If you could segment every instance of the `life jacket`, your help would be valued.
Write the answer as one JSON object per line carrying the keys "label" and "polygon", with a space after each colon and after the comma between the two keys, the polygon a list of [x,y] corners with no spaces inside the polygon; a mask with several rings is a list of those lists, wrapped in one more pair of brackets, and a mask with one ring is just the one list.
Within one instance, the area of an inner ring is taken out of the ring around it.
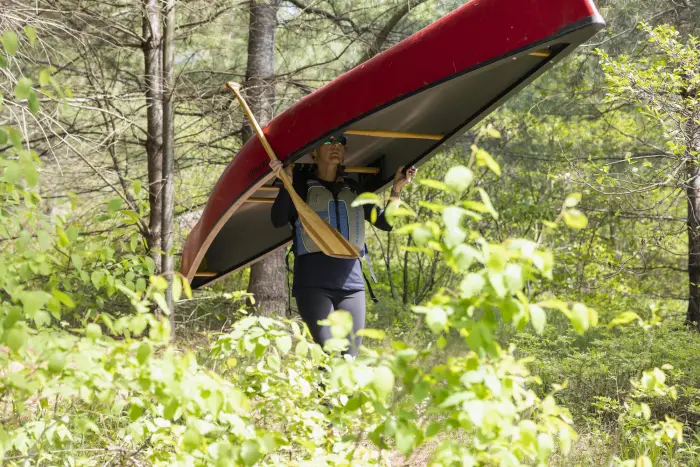
{"label": "life jacket", "polygon": [[[365,250],[365,220],[363,206],[352,207],[352,203],[356,197],[355,193],[349,186],[344,186],[336,196],[321,183],[312,179],[306,181],[308,190],[307,191],[306,202],[308,206],[340,233],[364,256]],[[296,251],[297,256],[313,253],[321,252],[321,250],[306,232],[300,220],[298,218],[294,224]]]}

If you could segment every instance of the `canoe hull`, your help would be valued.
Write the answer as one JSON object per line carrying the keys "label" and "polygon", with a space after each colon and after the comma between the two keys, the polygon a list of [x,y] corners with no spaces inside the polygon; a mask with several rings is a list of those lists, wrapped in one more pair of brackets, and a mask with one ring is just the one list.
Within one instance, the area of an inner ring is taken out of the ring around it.
{"label": "canoe hull", "polygon": [[[345,74],[301,100],[271,121],[263,130],[279,158],[286,162],[310,162],[309,151],[329,134],[347,130],[387,130],[443,135],[441,140],[393,139],[348,135],[346,165],[377,167],[378,174],[357,174],[357,179],[368,192],[385,188],[400,165],[420,165],[500,106],[509,98],[591,37],[605,24],[589,0],[474,0],[388,50]],[[253,138],[245,144],[217,182],[199,221],[188,237],[182,256],[181,270],[195,289],[210,284],[284,246],[291,241],[291,228],[274,229],[270,221],[270,203],[263,198],[274,198],[273,177],[268,167],[269,160],[258,138]]]}

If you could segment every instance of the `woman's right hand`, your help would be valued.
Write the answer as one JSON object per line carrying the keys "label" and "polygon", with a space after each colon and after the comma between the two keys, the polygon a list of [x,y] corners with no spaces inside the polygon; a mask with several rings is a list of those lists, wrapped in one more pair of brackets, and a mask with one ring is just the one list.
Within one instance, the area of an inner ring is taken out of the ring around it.
{"label": "woman's right hand", "polygon": [[291,166],[285,168],[282,162],[278,160],[273,160],[275,161],[271,161],[269,165],[272,171],[278,178],[280,177],[279,172],[283,169],[290,181],[293,181],[293,175]]}

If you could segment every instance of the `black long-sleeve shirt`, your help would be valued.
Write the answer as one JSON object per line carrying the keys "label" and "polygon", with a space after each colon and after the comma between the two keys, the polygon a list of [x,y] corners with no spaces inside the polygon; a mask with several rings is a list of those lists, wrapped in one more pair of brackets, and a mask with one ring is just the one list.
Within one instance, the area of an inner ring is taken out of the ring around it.
{"label": "black long-sleeve shirt", "polygon": [[[300,289],[313,287],[334,290],[356,291],[365,289],[360,260],[356,259],[346,259],[330,257],[322,253],[311,253],[295,257],[294,272],[293,295]],[[289,193],[282,187],[271,209],[271,222],[277,229],[290,224],[293,230],[298,214]],[[314,177],[313,179],[319,182],[336,195],[346,186],[357,192],[357,188],[353,182],[327,182]],[[309,177],[295,174],[293,185],[298,195],[305,201],[308,189],[307,181]],[[384,210],[378,209],[376,220],[373,225],[384,231],[389,231],[393,228],[386,220]],[[371,223],[371,212],[375,206],[369,205],[364,205],[365,219]],[[294,237],[292,251],[296,252],[296,237]]]}

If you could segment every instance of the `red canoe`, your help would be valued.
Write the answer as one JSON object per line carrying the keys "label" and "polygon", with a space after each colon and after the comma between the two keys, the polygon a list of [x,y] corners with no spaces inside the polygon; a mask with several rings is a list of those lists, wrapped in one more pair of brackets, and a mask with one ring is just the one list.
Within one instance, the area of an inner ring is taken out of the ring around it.
{"label": "red canoe", "polygon": [[[422,163],[474,125],[604,26],[604,22],[591,0],[474,0],[307,96],[269,122],[263,130],[279,158],[286,163],[310,161],[309,150],[330,134],[350,130],[383,130],[438,135],[438,139],[383,138],[361,135],[348,135],[346,165],[374,168],[355,175],[366,191],[377,191],[387,186],[399,166]],[[254,136],[242,148],[225,170],[216,184],[199,221],[188,237],[182,255],[181,270],[195,288],[203,287],[253,262],[291,242],[291,229],[272,227],[269,213],[275,190],[268,157],[258,139]]]}

